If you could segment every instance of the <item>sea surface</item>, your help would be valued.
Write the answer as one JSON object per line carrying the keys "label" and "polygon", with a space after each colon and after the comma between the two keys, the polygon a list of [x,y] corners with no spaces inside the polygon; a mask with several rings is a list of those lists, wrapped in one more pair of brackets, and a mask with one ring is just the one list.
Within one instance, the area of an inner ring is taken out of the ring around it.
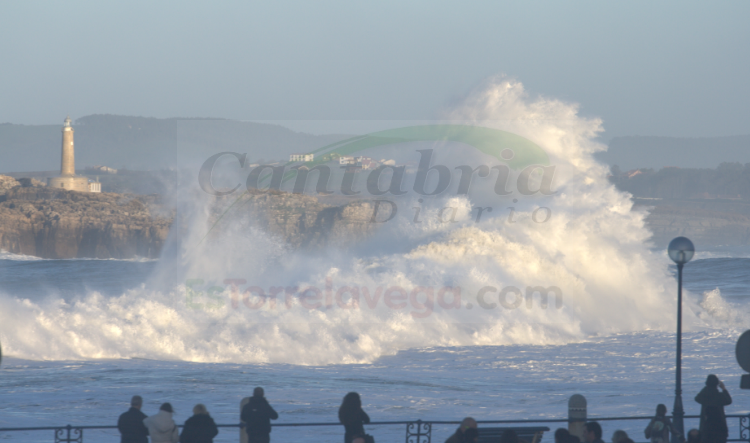
{"label": "sea surface", "polygon": [[[498,169],[498,174],[459,192],[463,177],[435,194],[419,193],[415,174],[403,184],[414,191],[394,196],[392,220],[382,222],[354,245],[291,250],[287,240],[265,230],[251,206],[239,198],[216,199],[189,182],[165,197],[176,209],[175,222],[158,261],[47,260],[0,254],[0,338],[5,356],[0,367],[0,427],[83,425],[114,425],[134,394],[144,396],[144,413],[154,414],[162,402],[173,403],[177,423],[186,421],[196,403],[204,403],[219,424],[238,423],[240,401],[260,385],[280,415],[278,423],[334,423],[318,427],[275,427],[273,442],[342,442],[343,428],[337,424],[337,410],[346,392],[360,392],[364,408],[374,421],[458,421],[469,415],[479,420],[566,419],[569,396],[580,393],[587,398],[589,417],[651,416],[660,402],[672,407],[675,385],[676,269],[663,250],[653,250],[644,208],[633,208],[631,195],[618,191],[607,178],[608,168],[592,157],[607,148],[592,138],[603,132],[602,119],[579,116],[579,106],[528,93],[519,81],[496,76],[444,114],[451,121],[482,125],[523,137],[543,153],[525,143],[490,142],[488,150],[445,140],[396,144],[384,150],[358,151],[363,155],[419,162],[426,146],[434,150],[434,165]],[[729,414],[750,413],[750,397],[738,389],[741,373],[734,356],[735,341],[750,325],[750,251],[738,247],[708,248],[696,243],[697,255],[684,269],[683,389],[686,413],[700,412],[693,398],[711,372],[723,379],[734,397]],[[603,423],[606,441],[616,429],[625,429],[636,442],[644,440],[645,421],[608,421]],[[404,441],[405,425],[367,426],[378,443]],[[52,442],[52,432],[0,433],[0,441]],[[116,431],[86,431],[84,441],[117,442]],[[525,158],[536,158],[544,167],[501,173]],[[432,442],[445,441],[456,425],[435,426]],[[237,442],[238,429],[223,429],[215,442]],[[283,226],[292,226],[293,206],[276,213]],[[329,240],[352,240],[333,228]],[[730,424],[731,437],[740,436],[736,418]]]}
{"label": "sea surface", "polygon": [[[342,396],[349,391],[360,392],[365,409],[375,421],[432,420],[459,420],[465,416],[491,420],[566,418],[568,397],[579,392],[587,398],[589,417],[650,415],[659,402],[672,406],[674,396],[675,334],[667,331],[642,331],[629,333],[593,335],[562,345],[457,346],[412,348],[379,357],[367,364],[298,365],[285,363],[201,363],[174,359],[108,358],[63,359],[49,358],[27,359],[5,354],[0,369],[0,427],[75,425],[113,425],[133,394],[145,397],[144,412],[154,414],[162,402],[171,402],[176,409],[175,420],[181,423],[190,416],[193,404],[205,403],[217,423],[237,423],[240,402],[256,386],[265,386],[267,398],[280,414],[279,423],[334,422]],[[45,260],[5,254],[0,258],[0,292],[10,298],[37,302],[51,297],[71,303],[82,294],[95,292],[108,299],[143,287],[159,268],[159,261],[77,260]],[[734,356],[735,340],[743,330],[742,321],[729,321],[726,326],[688,330],[683,337],[683,385],[686,414],[696,414],[700,411],[693,399],[709,372],[723,378],[735,401],[726,411],[731,414],[750,413],[750,394],[738,389],[741,373]],[[709,304],[718,304],[719,315],[731,316],[746,309],[750,303],[750,260],[741,252],[720,250],[701,254],[684,268],[686,296],[711,311]],[[275,428],[273,441],[340,442],[341,426],[311,428]],[[0,441],[52,442],[52,431],[0,433]],[[367,427],[378,441],[404,441],[404,425]],[[643,441],[642,422],[605,422],[604,428],[607,439],[615,429],[626,429],[636,441]],[[119,442],[116,431],[86,431],[84,441]],[[453,431],[454,425],[435,426],[432,441],[442,441]],[[237,442],[237,429],[222,429],[215,442]],[[739,433],[735,419],[729,423],[732,435]],[[10,335],[0,324],[0,336],[5,342]],[[687,426],[696,426],[695,420],[688,420]]]}

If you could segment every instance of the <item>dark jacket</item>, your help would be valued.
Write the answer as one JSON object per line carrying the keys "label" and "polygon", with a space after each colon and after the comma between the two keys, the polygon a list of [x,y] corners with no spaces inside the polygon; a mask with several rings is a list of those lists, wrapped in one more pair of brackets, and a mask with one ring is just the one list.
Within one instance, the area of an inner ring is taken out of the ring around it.
{"label": "dark jacket", "polygon": [[719,392],[716,388],[705,386],[695,398],[695,401],[701,404],[700,430],[702,443],[725,443],[728,437],[728,431],[724,409],[724,406],[732,404],[732,398],[726,390]]}
{"label": "dark jacket", "polygon": [[445,443],[461,443],[463,435],[461,431],[461,426],[459,426],[455,433],[450,437],[447,439]]}
{"label": "dark jacket", "polygon": [[345,413],[339,415],[340,422],[345,426],[345,443],[351,443],[352,439],[357,436],[364,436],[365,433],[363,424],[370,424],[370,417],[361,409],[357,411],[348,411]]}
{"label": "dark jacket", "polygon": [[186,420],[179,441],[181,443],[213,443],[213,439],[219,432],[214,420],[208,414],[196,414]]}
{"label": "dark jacket", "polygon": [[278,414],[270,405],[264,397],[257,397],[253,396],[243,408],[241,414],[241,419],[246,425],[246,431],[249,436],[254,435],[269,435],[271,431],[271,425],[270,420],[278,419]]}
{"label": "dark jacket", "polygon": [[142,421],[148,417],[138,409],[133,407],[132,406],[129,410],[121,415],[118,420],[118,429],[121,434],[121,443],[148,443],[148,430]]}

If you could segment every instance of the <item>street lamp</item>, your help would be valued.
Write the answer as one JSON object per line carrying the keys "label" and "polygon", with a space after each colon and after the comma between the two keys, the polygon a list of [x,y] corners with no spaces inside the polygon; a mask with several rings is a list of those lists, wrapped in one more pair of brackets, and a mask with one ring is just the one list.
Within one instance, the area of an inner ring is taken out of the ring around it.
{"label": "street lamp", "polygon": [[[677,264],[678,272],[678,291],[677,314],[676,355],[676,377],[675,400],[673,410],[673,424],[677,432],[684,436],[684,412],[681,395],[681,332],[682,326],[681,322],[682,316],[682,272],[684,264],[691,260],[695,251],[693,243],[687,237],[677,237],[671,241],[668,247],[668,256]],[[672,443],[679,443],[678,437],[673,434],[672,439]]]}

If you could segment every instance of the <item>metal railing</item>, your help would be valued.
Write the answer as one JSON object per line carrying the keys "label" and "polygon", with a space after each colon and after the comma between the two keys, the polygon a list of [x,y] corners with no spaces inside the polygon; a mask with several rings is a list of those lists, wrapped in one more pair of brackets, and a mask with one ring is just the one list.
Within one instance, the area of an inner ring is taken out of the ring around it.
{"label": "metal railing", "polygon": [[[54,443],[83,443],[84,430],[116,430],[118,426],[78,426],[68,425],[67,426],[33,427],[0,428],[0,434],[4,433],[38,431],[54,431]],[[405,426],[405,443],[432,443],[432,429],[434,425],[459,425],[461,421],[429,421],[417,420],[415,421],[392,421],[372,422],[366,426],[389,426],[400,425]],[[567,418],[562,419],[537,419],[515,420],[478,420],[480,431],[483,426],[490,425],[526,425],[546,423],[551,424],[556,423],[565,424],[572,421]],[[739,426],[738,438],[729,438],[728,442],[750,442],[750,415],[727,415],[727,420],[737,419]],[[272,428],[299,427],[343,426],[339,423],[326,422],[322,423],[273,423]],[[589,417],[587,421],[612,421],[649,420],[654,416],[634,416],[630,417]],[[218,424],[218,428],[243,428],[244,424]],[[686,415],[684,419],[700,419],[699,415]]]}

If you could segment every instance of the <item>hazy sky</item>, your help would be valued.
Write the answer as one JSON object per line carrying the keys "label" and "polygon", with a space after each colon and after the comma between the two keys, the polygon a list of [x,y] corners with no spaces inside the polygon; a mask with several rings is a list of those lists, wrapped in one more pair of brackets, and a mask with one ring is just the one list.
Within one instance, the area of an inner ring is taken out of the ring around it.
{"label": "hazy sky", "polygon": [[3,1],[0,5],[0,122],[31,124],[59,124],[68,113],[75,118],[95,113],[163,117],[220,117],[243,120],[368,119],[430,119],[489,76],[502,73],[521,80],[530,92],[580,103],[582,114],[604,118],[607,139],[619,135],[710,136],[750,133],[750,2],[474,2],[465,4],[430,1],[393,2],[325,1],[275,2],[214,2],[180,1],[85,2]]}

